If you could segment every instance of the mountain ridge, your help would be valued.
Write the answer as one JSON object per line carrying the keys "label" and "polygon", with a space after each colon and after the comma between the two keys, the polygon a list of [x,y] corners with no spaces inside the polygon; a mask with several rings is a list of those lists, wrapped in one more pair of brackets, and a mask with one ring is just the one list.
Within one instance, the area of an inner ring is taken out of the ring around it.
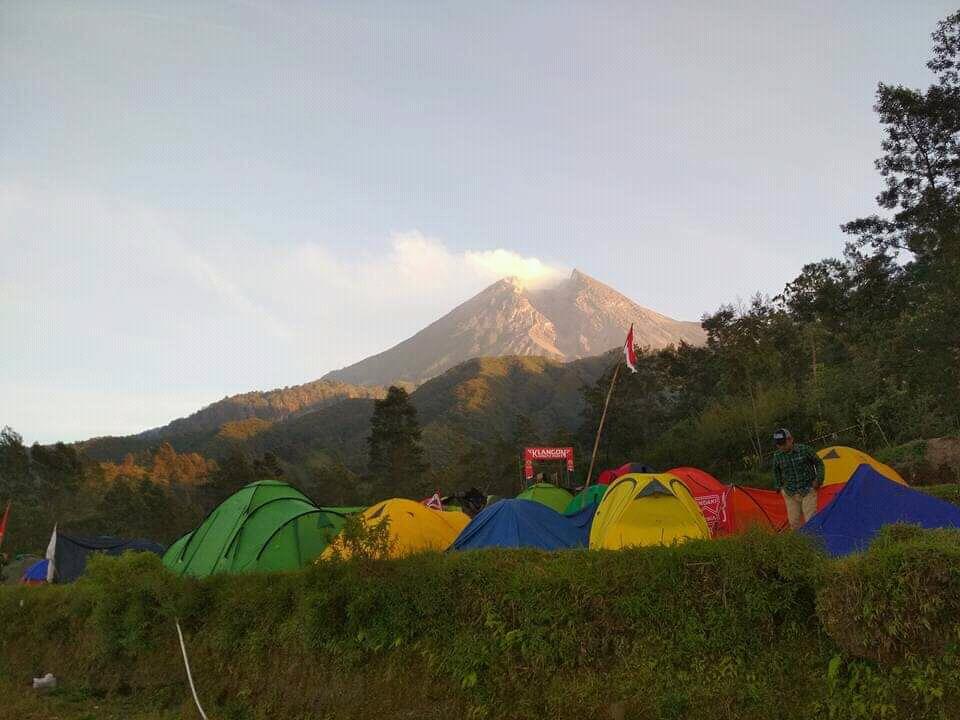
{"label": "mountain ridge", "polygon": [[704,345],[707,336],[698,323],[676,320],[641,305],[576,268],[567,279],[548,287],[529,286],[516,278],[504,278],[494,283],[410,337],[388,349],[353,364],[326,374],[322,379],[337,380],[361,386],[390,384],[400,381],[419,384],[473,357],[539,356],[565,362],[601,354],[621,344],[629,327],[633,323],[636,343],[641,346],[658,349],[683,342],[693,345]]}

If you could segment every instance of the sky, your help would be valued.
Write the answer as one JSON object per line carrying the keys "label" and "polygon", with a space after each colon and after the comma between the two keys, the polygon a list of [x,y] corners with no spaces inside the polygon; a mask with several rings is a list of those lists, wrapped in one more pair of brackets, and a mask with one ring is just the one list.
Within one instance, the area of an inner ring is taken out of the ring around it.
{"label": "sky", "polygon": [[926,87],[931,31],[956,5],[932,1],[692,2],[362,2],[190,2],[4,0],[0,9],[0,419],[32,442],[68,441],[153,428],[233,393],[305,383],[401,341],[504,275],[553,279],[577,267],[644,305],[687,320],[759,292],[774,295],[809,262],[843,252],[842,222],[875,211],[881,132],[871,105],[878,81]]}

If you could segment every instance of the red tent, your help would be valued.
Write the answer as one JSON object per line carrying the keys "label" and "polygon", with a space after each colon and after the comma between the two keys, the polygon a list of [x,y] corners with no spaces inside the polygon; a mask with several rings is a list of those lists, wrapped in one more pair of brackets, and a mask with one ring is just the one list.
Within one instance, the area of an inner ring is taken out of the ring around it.
{"label": "red tent", "polygon": [[618,476],[616,470],[611,470],[607,469],[600,472],[595,484],[604,485],[608,485],[612,483]]}
{"label": "red tent", "polygon": [[667,472],[678,477],[691,493],[699,506],[710,530],[712,537],[722,533],[722,529],[726,521],[726,493],[729,487],[707,472],[691,467],[678,467]]}
{"label": "red tent", "polygon": [[651,466],[641,463],[631,462],[623,465],[613,471],[617,477],[627,474],[652,474],[656,472]]}
{"label": "red tent", "polygon": [[702,470],[691,467],[679,467],[670,470],[667,472],[678,477],[695,497],[699,494],[722,493],[728,486],[721,482],[716,478],[710,474]]}
{"label": "red tent", "polygon": [[[726,485],[707,472],[691,467],[680,467],[667,471],[681,480],[697,501],[711,531],[713,538],[743,532],[750,526],[757,525],[779,532],[789,528],[786,507],[782,496],[778,491],[739,486]],[[822,486],[818,492],[818,512],[828,505],[846,483]]]}
{"label": "red tent", "polygon": [[779,532],[788,526],[785,504],[781,495],[775,491],[727,485],[705,471],[690,467],[679,467],[668,471],[680,479],[695,498],[710,528],[712,536],[716,537],[739,533],[756,524]]}
{"label": "red tent", "polygon": [[837,483],[823,486],[818,490],[818,497],[817,510],[818,512],[824,509],[845,486],[847,483]]}
{"label": "red tent", "polygon": [[757,525],[779,532],[789,527],[785,502],[781,494],[777,491],[738,486],[730,486],[726,492],[725,503],[725,522],[719,535],[735,534]]}

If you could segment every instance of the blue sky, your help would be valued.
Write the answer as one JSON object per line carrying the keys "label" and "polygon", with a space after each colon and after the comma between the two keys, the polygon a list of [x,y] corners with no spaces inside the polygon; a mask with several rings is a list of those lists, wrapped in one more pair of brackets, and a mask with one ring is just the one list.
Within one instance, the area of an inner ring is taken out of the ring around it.
{"label": "blue sky", "polygon": [[688,320],[755,292],[776,293],[807,262],[841,252],[840,222],[874,210],[880,131],[871,108],[877,81],[926,86],[930,31],[955,7],[945,2],[565,2],[453,3],[119,2],[22,0],[0,3],[0,384],[0,422],[40,442],[133,432],[169,421],[230,393],[302,383],[398,342],[506,273],[553,275],[578,267],[653,309]]}

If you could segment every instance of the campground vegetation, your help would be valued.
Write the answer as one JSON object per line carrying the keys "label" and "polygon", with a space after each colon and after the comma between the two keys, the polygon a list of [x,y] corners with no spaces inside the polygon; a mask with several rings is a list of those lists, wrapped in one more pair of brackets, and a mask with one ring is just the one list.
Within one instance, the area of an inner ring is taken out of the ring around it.
{"label": "campground vegetation", "polygon": [[129,717],[194,716],[173,624],[177,617],[185,633],[198,692],[210,717],[253,718],[283,717],[580,718],[584,717],[761,719],[770,718],[951,718],[960,715],[960,532],[889,527],[865,554],[841,561],[829,560],[801,536],[752,533],[734,538],[620,551],[537,552],[492,550],[450,554],[427,553],[400,560],[325,562],[291,574],[215,576],[202,581],[174,576],[152,555],[94,559],[86,576],[72,586],[2,589],[0,596],[0,687],[22,687],[25,678],[51,671],[66,683],[51,702],[68,718],[124,707]]}

